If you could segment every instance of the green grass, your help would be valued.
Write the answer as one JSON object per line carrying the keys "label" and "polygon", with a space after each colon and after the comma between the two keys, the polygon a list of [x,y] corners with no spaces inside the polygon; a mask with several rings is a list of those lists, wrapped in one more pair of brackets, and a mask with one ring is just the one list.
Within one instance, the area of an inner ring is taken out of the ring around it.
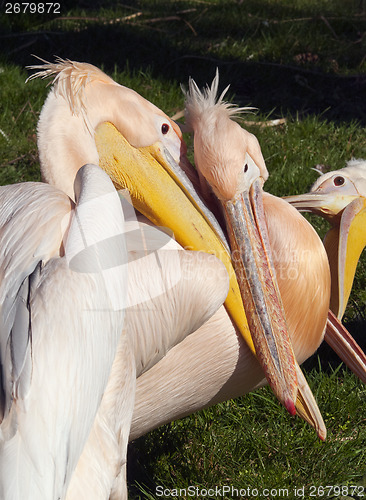
{"label": "green grass", "polygon": [[[184,108],[180,84],[186,84],[190,75],[201,85],[212,80],[217,66],[220,71],[222,89],[230,83],[229,97],[238,104],[256,106],[259,112],[245,116],[247,128],[259,138],[270,176],[265,189],[279,196],[305,192],[318,176],[312,167],[320,165],[329,170],[343,167],[351,157],[366,157],[366,4],[364,0],[245,0],[210,0],[73,2],[66,0],[61,4],[61,15],[4,15],[5,1],[0,4],[0,184],[40,179],[35,135],[39,112],[47,94],[45,82],[35,81],[25,84],[27,65],[36,63],[32,53],[51,61],[54,55],[89,62],[101,67],[120,83],[132,87],[171,115]],[[161,428],[132,444],[129,460],[130,498],[156,498],[155,486],[160,485],[169,488],[232,486],[238,488],[288,488],[290,498],[296,498],[294,488],[305,487],[305,498],[309,497],[311,486],[352,485],[366,480],[366,389],[347,371],[334,371],[339,362],[323,347],[320,351],[321,368],[316,357],[306,363],[306,374],[316,395],[328,429],[328,440],[322,444],[308,426],[298,419],[288,417],[267,388],[234,401],[227,402]],[[365,347],[366,306],[366,258],[362,256],[345,319],[350,328]],[[261,123],[278,117],[285,118],[285,124],[273,127],[260,127]],[[323,237],[328,225],[315,216],[311,221]]]}
{"label": "green grass", "polygon": [[[165,489],[186,488],[192,485],[202,488],[228,484],[238,489],[255,488],[261,491],[267,488],[286,488],[290,492],[303,486],[309,494],[311,486],[338,485],[356,485],[366,473],[365,430],[365,413],[359,399],[365,401],[366,393],[361,383],[351,376],[336,372],[324,375],[315,370],[310,373],[308,378],[321,406],[328,429],[328,438],[326,442],[320,442],[306,424],[297,419],[289,418],[285,411],[279,408],[270,391],[266,388],[235,401],[229,401],[157,430],[142,439],[135,445],[131,454],[137,474],[143,466],[143,480],[154,498],[155,487],[162,485]],[[132,498],[139,498],[138,493]]]}

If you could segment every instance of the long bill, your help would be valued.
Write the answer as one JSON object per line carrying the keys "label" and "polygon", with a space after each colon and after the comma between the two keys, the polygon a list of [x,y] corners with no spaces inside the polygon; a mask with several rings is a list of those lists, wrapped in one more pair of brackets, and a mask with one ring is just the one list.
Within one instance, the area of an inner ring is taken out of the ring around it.
{"label": "long bill", "polygon": [[[366,199],[360,197],[352,201],[342,212],[339,226],[333,227],[327,234],[324,240],[324,245],[327,251],[330,261],[331,275],[337,289],[331,297],[331,308],[339,320],[343,317],[350,295],[358,262],[366,242]],[[338,237],[338,245],[333,246],[333,240]]]}
{"label": "long bill", "polygon": [[[175,238],[183,247],[216,255],[225,264],[230,280],[229,292],[225,302],[225,306],[236,327],[253,353],[257,356],[244,309],[243,301],[227,244],[222,232],[212,220],[212,214],[207,216],[200,206],[201,201],[192,186],[184,186],[187,180],[181,180],[179,171],[169,161],[169,155],[164,152],[159,144],[139,149],[133,148],[111,123],[103,123],[97,128],[95,138],[100,160],[100,165],[110,176],[118,189],[128,188],[134,207],[138,210],[157,226],[167,227],[174,231]],[[280,399],[293,414],[295,399],[297,412],[316,429],[320,437],[325,438],[325,426],[314,399],[309,399],[310,388],[296,399],[294,368],[290,368],[290,390],[284,389],[286,382],[277,382],[278,370],[271,373],[273,367],[279,365],[284,369],[292,356],[285,350],[285,365],[281,360],[281,351],[276,357],[276,361],[263,367],[271,385],[276,387],[276,395],[280,393]],[[278,305],[271,305],[268,311],[270,317]],[[295,370],[299,376],[302,372],[295,362]],[[247,313],[252,316],[256,311],[253,309]],[[261,329],[260,324],[254,335]],[[266,275],[262,275],[262,279],[266,279]]]}
{"label": "long bill", "polygon": [[234,200],[222,202],[225,217],[232,251],[232,258],[243,301],[247,319],[252,336],[257,356],[272,389],[278,398],[292,415],[296,413],[295,406],[298,387],[294,355],[286,324],[284,310],[276,279],[266,224],[264,218],[261,183],[258,179],[252,185],[250,191],[243,193]]}

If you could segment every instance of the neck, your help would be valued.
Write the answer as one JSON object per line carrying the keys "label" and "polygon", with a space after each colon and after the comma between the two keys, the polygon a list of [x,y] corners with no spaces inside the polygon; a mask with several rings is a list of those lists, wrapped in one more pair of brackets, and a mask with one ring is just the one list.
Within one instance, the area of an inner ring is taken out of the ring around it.
{"label": "neck", "polygon": [[74,180],[79,169],[86,163],[99,164],[99,158],[93,137],[82,116],[73,114],[66,100],[51,91],[42,110],[38,126],[38,145],[42,180],[62,190],[72,199],[74,199]]}

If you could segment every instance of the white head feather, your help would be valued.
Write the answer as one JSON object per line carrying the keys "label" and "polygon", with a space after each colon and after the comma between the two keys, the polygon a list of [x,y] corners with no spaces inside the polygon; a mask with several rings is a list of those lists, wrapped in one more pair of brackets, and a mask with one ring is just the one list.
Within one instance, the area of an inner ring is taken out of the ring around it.
{"label": "white head feather", "polygon": [[229,119],[238,118],[243,113],[251,111],[256,108],[250,107],[239,107],[236,105],[223,100],[230,86],[230,84],[225,88],[219,97],[217,97],[218,93],[219,75],[218,69],[216,69],[216,74],[212,82],[211,87],[208,85],[201,91],[195,81],[190,76],[189,81],[189,89],[188,91],[181,87],[186,98],[185,105],[185,109],[186,125],[192,130],[194,130],[194,124],[201,119],[202,115],[208,113],[215,113],[219,112],[225,114]]}

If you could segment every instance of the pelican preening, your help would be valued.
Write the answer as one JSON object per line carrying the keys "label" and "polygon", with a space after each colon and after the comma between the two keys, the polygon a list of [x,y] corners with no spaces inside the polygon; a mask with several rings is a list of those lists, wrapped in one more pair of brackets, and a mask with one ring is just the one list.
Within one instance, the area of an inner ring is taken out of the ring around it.
{"label": "pelican preening", "polygon": [[[279,398],[292,413],[293,407],[316,428],[319,435],[325,438],[325,428],[319,411],[292,353],[292,346],[299,364],[311,355],[322,341],[329,301],[330,275],[324,248],[312,227],[286,202],[261,192],[261,185],[268,175],[257,140],[233,122],[231,108],[216,97],[218,79],[206,93],[201,93],[192,82],[187,97],[188,120],[195,133],[195,156],[204,198],[214,193],[224,208],[230,242],[240,256],[240,262],[234,262],[244,302],[251,301],[246,313],[254,336],[264,330],[270,354],[261,354],[263,340],[256,340],[254,349],[224,233],[193,187],[200,184],[187,159],[185,145],[178,127],[160,110],[133,91],[119,85],[98,69],[87,64],[59,60],[54,64],[44,63],[36,76],[55,76],[54,85],[41,112],[38,133],[42,178],[73,198],[75,176],[84,163],[98,163],[110,176],[116,186],[128,189],[134,206],[155,224],[171,228],[181,245],[216,254],[223,262],[227,271],[215,257],[185,251],[175,245],[172,253],[158,252],[162,232],[139,224],[156,265],[152,274],[135,259],[141,247],[126,235],[128,259],[129,307],[120,329],[121,339],[117,349],[118,336],[110,349],[117,352],[106,388],[93,395],[95,401],[104,394],[88,440],[72,477],[66,497],[64,488],[59,494],[60,498],[123,498],[127,495],[124,477],[128,435],[135,437],[163,423],[219,401],[245,393],[265,383],[263,369]],[[241,232],[244,227],[249,248],[255,242],[254,259],[249,258],[241,245]],[[213,110],[218,111],[210,133],[203,125]],[[68,466],[65,489],[77,460],[76,453]],[[167,285],[156,294],[156,272]],[[126,276],[120,279],[123,292],[114,289],[117,297],[124,297]],[[244,270],[251,275],[249,289],[240,275]],[[281,333],[287,329],[291,338],[282,345]],[[234,142],[221,138],[219,132],[225,130]],[[178,269],[180,277],[191,276],[191,281],[173,277]],[[80,455],[85,439],[76,440]],[[284,369],[288,364],[290,377],[283,379]],[[89,430],[96,410],[88,415]],[[296,274],[296,279],[289,279],[289,269]],[[255,350],[259,356],[262,367],[254,356]],[[122,477],[116,478],[122,466]],[[139,296],[145,288],[144,300]],[[303,237],[295,239],[300,230]]]}

